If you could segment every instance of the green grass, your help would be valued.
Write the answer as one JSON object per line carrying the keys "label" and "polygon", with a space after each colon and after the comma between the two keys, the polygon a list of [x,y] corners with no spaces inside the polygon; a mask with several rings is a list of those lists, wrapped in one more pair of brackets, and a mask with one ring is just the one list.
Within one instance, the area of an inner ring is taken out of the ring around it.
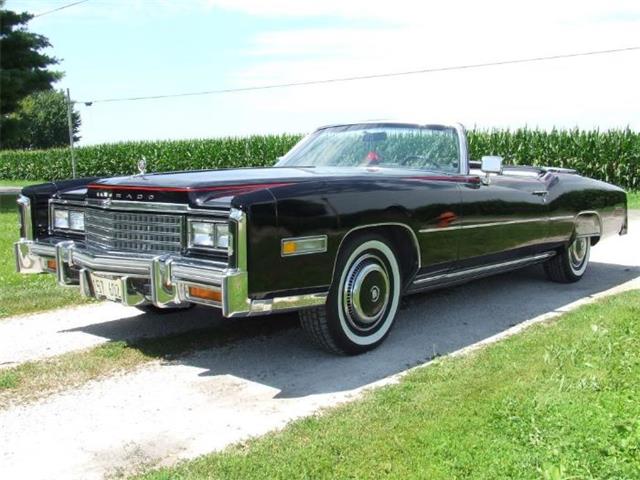
{"label": "green grass", "polygon": [[45,361],[24,362],[16,367],[0,370],[0,408],[5,408],[10,405],[44,397],[54,392],[80,385],[90,380],[119,371],[126,371],[149,360],[141,351],[128,347],[125,342],[110,342],[88,350],[64,354]]}
{"label": "green grass", "polygon": [[329,411],[322,415],[295,422],[283,430],[173,467],[152,471],[141,477],[145,479],[262,478],[386,478],[473,479],[518,478],[570,479],[585,478],[640,478],[640,290],[607,298],[464,357],[440,359],[430,366],[410,373],[398,384],[369,392],[363,399]]}
{"label": "green grass", "polygon": [[76,288],[63,288],[56,284],[54,275],[47,274],[39,275],[24,275],[16,273],[13,249],[13,243],[19,238],[17,212],[13,207],[10,211],[0,210],[0,286],[0,318],[20,314],[38,311],[87,302],[88,300],[81,296]]}
{"label": "green grass", "polygon": [[[51,309],[74,304],[85,303],[89,301],[78,293],[77,289],[68,289],[57,286],[54,275],[45,274],[41,275],[22,275],[16,273],[13,249],[13,243],[19,238],[18,225],[18,217],[15,202],[11,199],[2,197],[0,205],[0,286],[0,318],[15,315]],[[11,186],[21,187],[37,183],[43,183],[45,180],[0,180],[0,187]],[[0,378],[0,389],[2,384]]]}
{"label": "green grass", "polygon": [[88,381],[106,377],[117,372],[127,372],[155,360],[173,360],[178,357],[194,351],[226,345],[239,339],[265,335],[297,326],[297,316],[287,315],[276,319],[263,317],[241,319],[213,328],[201,329],[159,338],[142,339],[134,342],[116,341],[110,342],[85,350],[58,355],[45,360],[26,362],[10,368],[0,369],[0,409],[13,405],[46,397],[56,392],[80,386]]}
{"label": "green grass", "polygon": [[628,203],[628,209],[640,209],[640,192],[629,192],[627,193]]}
{"label": "green grass", "polygon": [[4,180],[0,179],[0,187],[22,187],[34,184],[43,183],[47,182],[44,180]]}

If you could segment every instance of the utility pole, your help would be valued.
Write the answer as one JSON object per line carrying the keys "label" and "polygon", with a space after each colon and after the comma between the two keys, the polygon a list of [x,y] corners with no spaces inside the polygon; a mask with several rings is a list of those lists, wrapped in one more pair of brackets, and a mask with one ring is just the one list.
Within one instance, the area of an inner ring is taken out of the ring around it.
{"label": "utility pole", "polygon": [[66,89],[67,105],[68,128],[69,132],[69,141],[71,154],[72,172],[72,178],[76,179],[76,161],[74,148],[73,127],[72,113],[73,109],[73,104],[70,97],[70,93],[68,88]]}

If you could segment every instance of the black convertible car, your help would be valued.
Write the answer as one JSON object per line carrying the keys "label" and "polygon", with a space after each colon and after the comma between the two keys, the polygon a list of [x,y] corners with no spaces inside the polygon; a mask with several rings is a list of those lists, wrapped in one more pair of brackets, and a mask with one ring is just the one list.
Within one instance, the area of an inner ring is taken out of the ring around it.
{"label": "black convertible car", "polygon": [[302,326],[319,345],[333,352],[353,354],[369,350],[382,342],[391,329],[402,295],[447,286],[541,262],[550,280],[566,283],[578,281],[586,272],[591,247],[608,235],[627,233],[626,193],[621,189],[565,169],[502,165],[500,157],[483,157],[481,162],[469,161],[465,129],[460,125],[369,122],[322,127],[302,140],[273,167],[144,174],[117,178],[72,180],[25,187],[18,200],[21,217],[21,240],[14,245],[18,271],[26,273],[54,272],[60,285],[79,285],[83,295],[120,302],[146,310],[185,308],[197,303],[222,309],[223,316],[234,317],[299,309]]}

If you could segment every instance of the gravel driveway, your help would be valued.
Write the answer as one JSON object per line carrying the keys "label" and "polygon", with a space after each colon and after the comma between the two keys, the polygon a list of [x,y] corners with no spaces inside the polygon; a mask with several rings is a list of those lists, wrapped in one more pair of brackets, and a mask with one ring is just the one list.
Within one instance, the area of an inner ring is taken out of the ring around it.
{"label": "gravel driveway", "polygon": [[[636,251],[640,241],[640,219],[636,216],[630,226],[631,235],[604,241],[593,250],[590,269],[581,283],[560,286],[546,281],[539,266],[450,289],[409,297],[388,340],[377,350],[358,357],[346,358],[324,354],[305,341],[296,327],[264,336],[247,338],[184,357],[170,363],[157,362],[129,374],[94,382],[33,404],[17,406],[0,413],[0,478],[97,478],[131,471],[140,466],[171,464],[283,426],[291,420],[348,399],[373,384],[388,382],[409,368],[426,362],[434,356],[459,351],[521,325],[566,309],[568,305],[616,287],[640,287],[640,254]],[[108,340],[165,334],[170,331],[196,328],[213,321],[212,328],[224,321],[215,312],[197,308],[188,315],[154,317],[113,305],[94,305],[0,322],[0,351],[4,362],[15,362],[84,347]],[[274,317],[266,321],[278,322],[283,317]]]}

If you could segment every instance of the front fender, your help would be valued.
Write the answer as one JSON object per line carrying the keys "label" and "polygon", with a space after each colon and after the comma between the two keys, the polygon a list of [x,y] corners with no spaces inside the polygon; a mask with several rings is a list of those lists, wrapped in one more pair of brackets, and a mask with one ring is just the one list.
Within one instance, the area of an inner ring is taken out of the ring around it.
{"label": "front fender", "polygon": [[[282,294],[305,293],[315,293],[328,290],[331,283],[336,259],[342,242],[347,235],[359,229],[384,225],[395,225],[407,230],[411,245],[416,245],[418,259],[420,254],[412,210],[408,207],[415,199],[400,182],[388,181],[359,182],[335,180],[328,182],[306,182],[302,184],[275,188],[271,192],[276,200],[275,212],[276,220],[275,226],[257,225],[249,219],[250,250],[249,283],[250,295],[259,298]],[[310,236],[327,236],[327,248],[325,252],[294,256],[282,256],[281,243],[283,239]]]}

